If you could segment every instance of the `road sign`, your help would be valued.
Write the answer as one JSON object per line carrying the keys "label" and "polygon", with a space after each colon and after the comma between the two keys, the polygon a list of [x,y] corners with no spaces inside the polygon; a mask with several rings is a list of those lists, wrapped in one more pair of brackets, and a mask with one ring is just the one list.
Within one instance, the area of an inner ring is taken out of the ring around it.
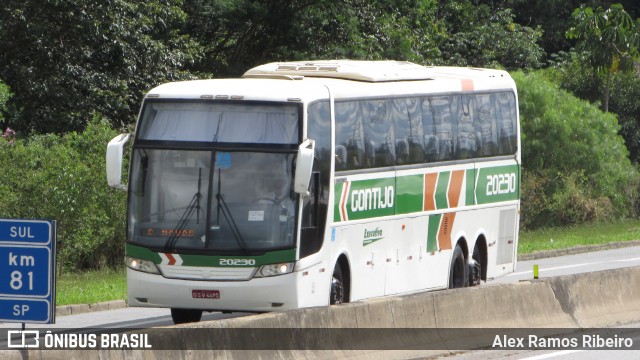
{"label": "road sign", "polygon": [[55,322],[55,271],[57,230],[55,221],[0,219],[0,322],[43,323],[50,324]]}

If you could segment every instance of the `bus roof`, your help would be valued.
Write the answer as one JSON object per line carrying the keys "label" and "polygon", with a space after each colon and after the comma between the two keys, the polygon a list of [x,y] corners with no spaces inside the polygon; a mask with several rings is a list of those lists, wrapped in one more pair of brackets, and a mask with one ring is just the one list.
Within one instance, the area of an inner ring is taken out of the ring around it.
{"label": "bus roof", "polygon": [[276,77],[280,76],[297,77],[319,77],[370,82],[382,82],[428,80],[446,77],[455,78],[481,78],[509,76],[505,71],[473,68],[447,67],[428,67],[405,61],[388,61],[330,60],[332,61],[313,61],[270,63],[253,68],[247,71],[243,77]]}
{"label": "bus roof", "polygon": [[377,96],[400,96],[410,94],[424,94],[515,89],[514,81],[506,71],[499,70],[455,67],[427,67],[408,62],[390,61],[373,61],[335,60],[327,61],[287,62],[266,64],[248,70],[241,79],[218,79],[177,82],[160,85],[149,92],[146,98],[203,99],[216,99],[305,102],[328,97],[328,87],[337,99],[341,98]]}

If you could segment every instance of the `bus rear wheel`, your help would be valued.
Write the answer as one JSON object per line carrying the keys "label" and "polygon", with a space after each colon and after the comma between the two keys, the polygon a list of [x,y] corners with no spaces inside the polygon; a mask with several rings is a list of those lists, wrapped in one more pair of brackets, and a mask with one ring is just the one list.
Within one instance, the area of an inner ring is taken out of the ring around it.
{"label": "bus rear wheel", "polygon": [[201,320],[203,310],[191,309],[185,309],[171,308],[171,316],[174,324],[180,324],[198,322]]}
{"label": "bus rear wheel", "polygon": [[340,265],[338,263],[335,268],[331,279],[330,298],[330,305],[339,304],[346,302],[345,294],[344,281],[342,270]]}
{"label": "bus rear wheel", "polygon": [[449,284],[449,288],[461,288],[467,286],[468,283],[467,270],[468,267],[465,261],[464,253],[459,245],[456,245],[453,253],[450,272]]}

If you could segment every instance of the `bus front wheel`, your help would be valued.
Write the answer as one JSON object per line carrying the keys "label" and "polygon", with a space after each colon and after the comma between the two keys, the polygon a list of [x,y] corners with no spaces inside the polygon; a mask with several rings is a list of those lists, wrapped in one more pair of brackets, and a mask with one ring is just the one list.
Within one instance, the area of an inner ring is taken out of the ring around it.
{"label": "bus front wheel", "polygon": [[330,305],[336,304],[340,304],[346,302],[345,295],[344,280],[342,271],[341,267],[338,263],[335,268],[331,279],[330,298]]}
{"label": "bus front wheel", "polygon": [[464,287],[468,284],[467,271],[468,266],[467,266],[463,252],[460,246],[456,245],[453,253],[450,272],[449,283],[449,288],[460,288]]}
{"label": "bus front wheel", "polygon": [[201,320],[202,314],[202,310],[192,309],[185,309],[171,308],[171,316],[173,320],[174,324],[180,324],[198,322]]}

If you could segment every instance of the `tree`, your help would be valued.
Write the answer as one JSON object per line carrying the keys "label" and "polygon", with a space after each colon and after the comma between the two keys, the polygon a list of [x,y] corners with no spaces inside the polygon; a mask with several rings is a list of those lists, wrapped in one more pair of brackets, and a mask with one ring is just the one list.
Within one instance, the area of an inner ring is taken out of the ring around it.
{"label": "tree", "polygon": [[7,109],[6,105],[8,101],[11,96],[11,93],[9,88],[7,85],[0,81],[0,121],[4,120],[4,116],[3,114]]}
{"label": "tree", "polygon": [[539,27],[533,28],[515,23],[512,10],[501,5],[499,0],[494,4],[490,1],[477,1],[473,0],[459,1],[449,0],[439,2],[437,18],[445,29],[446,35],[441,37],[440,47],[442,54],[442,63],[449,65],[484,67],[502,67],[508,69],[537,68],[541,66],[545,54],[543,49],[538,45],[542,32]]}
{"label": "tree", "polygon": [[435,38],[440,34],[434,17],[436,4],[434,0],[342,0],[338,1],[330,0],[246,0],[228,1],[186,0],[185,10],[189,15],[188,31],[204,47],[204,55],[194,67],[196,71],[213,73],[217,76],[237,76],[255,65],[273,61],[343,58],[364,59],[393,59],[426,62],[440,56]]}
{"label": "tree", "polygon": [[138,110],[141,97],[150,88],[163,82],[190,77],[183,69],[196,55],[194,43],[181,32],[186,20],[181,0],[152,0],[143,2],[124,0],[4,0],[0,9],[0,76],[9,86],[14,94],[9,103],[11,110],[17,113],[17,118],[10,119],[12,127],[25,133],[65,132],[84,129],[94,112],[104,114],[116,127],[132,123]]}
{"label": "tree", "polygon": [[619,132],[620,128],[615,114],[603,112],[593,105],[559,88],[554,70],[539,71],[524,73],[520,71],[512,73],[518,89],[522,134],[522,156],[523,168],[522,187],[523,227],[557,226],[596,220],[614,219],[633,215],[634,207],[638,199],[637,185],[640,179],[637,168],[629,161],[627,149]]}
{"label": "tree", "polygon": [[604,74],[605,78],[604,82],[603,111],[608,112],[611,83],[611,77],[614,72],[632,69],[634,61],[640,56],[639,48],[640,44],[640,23],[633,20],[620,4],[613,4],[609,9],[605,10],[601,7],[594,9],[584,5],[574,11],[572,15],[573,26],[567,32],[568,38],[577,40],[577,49],[588,53],[590,64],[596,74]]}

